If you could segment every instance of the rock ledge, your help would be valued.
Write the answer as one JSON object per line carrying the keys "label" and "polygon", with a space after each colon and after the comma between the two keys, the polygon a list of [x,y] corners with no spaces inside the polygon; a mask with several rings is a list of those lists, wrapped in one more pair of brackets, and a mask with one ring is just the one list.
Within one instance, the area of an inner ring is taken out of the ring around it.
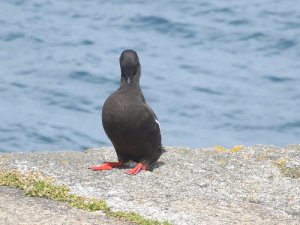
{"label": "rock ledge", "polygon": [[94,172],[87,169],[88,166],[107,161],[117,160],[113,148],[100,148],[90,149],[84,152],[68,151],[29,153],[0,153],[0,169],[7,170],[16,169],[25,173],[31,171],[38,171],[54,178],[56,183],[67,185],[73,193],[84,196],[105,199],[113,210],[134,211],[148,218],[168,221],[174,224],[206,224],[213,223],[230,224],[234,223],[261,224],[300,224],[300,181],[299,177],[300,165],[300,145],[292,145],[282,148],[271,146],[257,145],[249,147],[244,147],[236,153],[230,153],[211,148],[192,149],[177,147],[166,147],[166,151],[155,165],[152,172],[142,172],[135,176],[124,175],[124,169],[116,169],[109,171]]}

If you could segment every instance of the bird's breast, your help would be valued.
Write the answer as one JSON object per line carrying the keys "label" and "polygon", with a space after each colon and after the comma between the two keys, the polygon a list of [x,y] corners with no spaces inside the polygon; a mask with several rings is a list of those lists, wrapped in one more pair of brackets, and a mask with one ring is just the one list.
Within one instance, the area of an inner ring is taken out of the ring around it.
{"label": "bird's breast", "polygon": [[138,116],[142,114],[141,109],[142,108],[139,104],[134,102],[129,99],[122,97],[115,98],[112,96],[107,99],[103,106],[102,113],[102,115],[103,125],[105,129],[110,127],[114,127],[116,129],[123,130],[136,129],[139,125],[141,122],[141,118]]}

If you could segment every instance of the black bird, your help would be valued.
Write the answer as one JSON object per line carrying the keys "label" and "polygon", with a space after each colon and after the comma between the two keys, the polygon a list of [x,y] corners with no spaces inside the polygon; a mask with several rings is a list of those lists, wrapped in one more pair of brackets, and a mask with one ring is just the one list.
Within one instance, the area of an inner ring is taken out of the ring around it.
{"label": "black bird", "polygon": [[103,106],[102,113],[102,122],[105,131],[112,143],[116,151],[118,159],[118,162],[106,162],[101,165],[88,167],[92,170],[109,170],[115,167],[121,167],[129,160],[137,162],[135,168],[127,170],[126,173],[131,175],[135,175],[141,170],[148,170],[150,165],[158,160],[163,151],[164,151],[161,142],[160,124],[155,114],[145,101],[144,97],[139,84],[141,73],[141,68],[138,56],[136,52],[132,50],[126,50],[121,53],[120,60],[121,74],[120,87],[112,94],[107,98]]}

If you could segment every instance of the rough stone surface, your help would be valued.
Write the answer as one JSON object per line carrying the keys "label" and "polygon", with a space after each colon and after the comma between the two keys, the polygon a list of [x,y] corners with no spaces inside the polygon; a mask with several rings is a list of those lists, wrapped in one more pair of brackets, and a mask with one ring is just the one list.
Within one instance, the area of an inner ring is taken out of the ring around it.
{"label": "rough stone surface", "polygon": [[112,161],[117,159],[113,148],[90,149],[85,152],[66,151],[56,152],[22,153],[0,153],[0,168],[7,169],[17,169],[23,172],[32,171],[39,171],[54,178],[56,183],[67,185],[74,193],[88,197],[105,199],[113,210],[134,211],[148,218],[170,221],[174,224],[209,224],[213,223],[226,224],[300,224],[300,179],[286,176],[275,163],[279,161],[287,161],[286,166],[293,168],[300,169],[300,145],[292,145],[282,148],[271,146],[256,145],[249,147],[244,147],[236,153],[229,153],[210,148],[195,149],[166,147],[166,151],[155,165],[153,172],[143,171],[134,177],[124,174],[126,168],[116,169],[109,171],[91,171],[87,169],[88,166],[102,163],[104,161]]}
{"label": "rough stone surface", "polygon": [[114,224],[119,225],[127,225],[131,223],[129,223],[106,217],[102,212],[87,212],[74,208],[70,208],[67,204],[61,203],[46,199],[42,198],[25,197],[23,191],[6,187],[0,186],[0,225],[39,225],[43,224],[48,225],[56,225],[60,224],[69,225],[110,225]]}

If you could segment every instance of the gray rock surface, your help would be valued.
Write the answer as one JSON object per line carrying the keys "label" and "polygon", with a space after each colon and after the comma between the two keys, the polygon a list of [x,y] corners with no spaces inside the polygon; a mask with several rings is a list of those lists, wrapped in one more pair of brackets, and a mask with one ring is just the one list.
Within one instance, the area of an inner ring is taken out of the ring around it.
{"label": "gray rock surface", "polygon": [[61,203],[46,199],[42,198],[25,197],[23,191],[6,187],[0,186],[0,225],[60,225],[62,224],[67,225],[110,225],[114,224],[119,225],[129,225],[129,223],[106,217],[102,212],[88,212],[74,208],[70,208],[67,204]]}
{"label": "gray rock surface", "polygon": [[271,146],[256,145],[249,147],[244,147],[236,153],[229,153],[210,148],[195,149],[166,147],[167,151],[159,160],[154,167],[153,172],[143,171],[134,177],[124,174],[125,168],[108,171],[91,171],[87,169],[88,166],[102,163],[104,161],[112,161],[117,159],[113,148],[90,149],[85,152],[66,151],[54,152],[24,153],[0,153],[0,168],[9,169],[17,169],[24,172],[31,171],[39,171],[54,178],[58,184],[66,184],[74,193],[85,196],[105,199],[113,210],[134,211],[148,218],[170,221],[174,224],[270,224],[300,224],[300,179],[290,177],[283,173],[275,163],[285,161],[288,168],[300,169],[300,145],[292,145],[282,148]]}

